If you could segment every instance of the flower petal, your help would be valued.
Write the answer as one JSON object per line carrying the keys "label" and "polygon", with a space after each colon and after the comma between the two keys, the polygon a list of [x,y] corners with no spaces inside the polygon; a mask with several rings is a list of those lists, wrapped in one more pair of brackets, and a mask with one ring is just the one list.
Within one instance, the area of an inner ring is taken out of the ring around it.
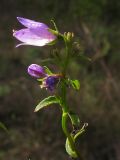
{"label": "flower petal", "polygon": [[40,27],[45,28],[47,29],[48,27],[46,24],[38,22],[28,19],[20,17],[17,17],[18,21],[23,25],[28,28],[33,28],[39,27],[42,28]]}
{"label": "flower petal", "polygon": [[30,31],[37,35],[38,36],[45,39],[49,39],[50,42],[56,39],[56,36],[52,34],[52,33],[48,31],[48,29],[36,27],[37,28],[30,28]]}
{"label": "flower petal", "polygon": [[18,44],[15,46],[16,48],[23,45],[29,45],[25,43],[21,43],[19,44]]}
{"label": "flower petal", "polygon": [[41,88],[45,88],[51,91],[53,91],[58,83],[60,79],[60,77],[56,75],[52,75],[54,76],[47,76],[44,80],[41,86]]}
{"label": "flower petal", "polygon": [[56,36],[52,34],[52,33],[48,31],[48,26],[43,23],[38,22],[24,18],[20,17],[17,17],[18,21],[26,27],[28,28],[33,32],[42,38],[43,37],[44,38],[53,40],[56,39]]}
{"label": "flower petal", "polygon": [[39,36],[33,32],[29,29],[20,29],[22,30],[14,31],[13,34],[14,38],[15,37],[22,42],[28,44],[28,45],[43,46],[47,44],[48,43],[52,42],[54,39],[49,36],[46,35],[45,37],[44,35],[41,37]]}
{"label": "flower petal", "polygon": [[32,76],[33,77],[37,78],[41,78],[45,76],[46,76],[46,74],[43,67],[36,64],[31,64],[28,68],[28,74]]}

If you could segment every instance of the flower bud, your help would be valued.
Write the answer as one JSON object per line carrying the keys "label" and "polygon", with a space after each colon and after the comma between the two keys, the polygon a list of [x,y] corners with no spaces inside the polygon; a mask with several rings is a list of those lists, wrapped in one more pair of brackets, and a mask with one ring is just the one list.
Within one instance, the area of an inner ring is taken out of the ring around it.
{"label": "flower bud", "polygon": [[41,88],[45,88],[51,91],[53,91],[58,83],[60,79],[61,77],[62,79],[62,76],[58,74],[59,75],[53,75],[45,77],[45,79],[44,79],[42,84],[41,87]]}
{"label": "flower bud", "polygon": [[68,32],[66,36],[68,41],[71,41],[74,36],[74,33],[70,32]]}
{"label": "flower bud", "polygon": [[55,76],[49,76],[48,78],[47,76],[46,83],[47,87],[49,90],[53,90],[59,81],[59,78]]}
{"label": "flower bud", "polygon": [[43,67],[40,66],[36,64],[31,64],[28,68],[28,74],[32,76],[33,77],[37,78],[41,78],[45,76],[46,75]]}

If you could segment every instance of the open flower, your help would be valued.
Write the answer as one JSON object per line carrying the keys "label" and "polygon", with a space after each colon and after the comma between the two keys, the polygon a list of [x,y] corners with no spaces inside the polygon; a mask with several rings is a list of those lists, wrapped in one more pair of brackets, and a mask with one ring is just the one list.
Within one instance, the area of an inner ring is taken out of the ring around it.
{"label": "open flower", "polygon": [[27,45],[42,46],[46,45],[50,43],[56,39],[56,36],[52,33],[49,31],[49,27],[46,24],[38,22],[24,18],[20,17],[17,17],[18,21],[23,25],[26,27],[23,29],[19,29],[21,30],[15,31],[13,29],[13,36],[20,41],[24,43],[22,43],[17,45],[16,47],[20,46],[21,45]]}
{"label": "open flower", "polygon": [[46,74],[43,67],[40,66],[36,64],[31,64],[28,68],[28,74],[32,76],[33,77],[37,78],[41,78],[46,76]]}

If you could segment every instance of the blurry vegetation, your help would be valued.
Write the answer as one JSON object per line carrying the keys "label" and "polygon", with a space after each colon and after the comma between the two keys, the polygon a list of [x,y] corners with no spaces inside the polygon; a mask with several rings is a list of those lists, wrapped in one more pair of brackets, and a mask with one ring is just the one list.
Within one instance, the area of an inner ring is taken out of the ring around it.
{"label": "blurry vegetation", "polygon": [[[87,61],[79,57],[71,63],[70,70],[70,74],[73,79],[79,78],[81,82],[81,88],[80,92],[74,92],[71,90],[68,94],[69,102],[72,108],[78,112],[82,123],[86,122],[90,123],[88,129],[85,135],[80,140],[80,150],[85,160],[120,160],[120,155],[119,151],[120,145],[120,118],[119,114],[120,108],[120,70],[119,72],[120,64],[120,0],[83,0],[65,1],[51,0],[47,1],[41,0],[16,0],[18,1],[10,0],[8,2],[1,0],[0,5],[0,13],[1,17],[0,30],[0,121],[6,124],[10,134],[9,135],[0,129],[0,160],[13,160],[21,160],[31,158],[31,160],[49,160],[68,159],[63,147],[65,140],[61,130],[61,126],[58,125],[61,120],[59,115],[60,110],[57,106],[44,110],[37,114],[33,112],[36,105],[48,93],[45,91],[40,89],[35,80],[28,76],[26,71],[29,64],[34,63],[41,64],[42,59],[48,57],[48,55],[51,51],[51,47],[45,47],[41,48],[37,47],[25,46],[18,48],[14,48],[16,41],[12,36],[12,29],[20,28],[19,24],[17,23],[16,16],[22,16],[30,19],[34,19],[48,24],[53,27],[49,19],[54,19],[61,32],[70,31],[75,32],[76,41],[80,43],[80,48],[78,47],[79,54],[84,54],[92,59],[92,61]],[[50,65],[51,69],[56,70],[54,66]]]}

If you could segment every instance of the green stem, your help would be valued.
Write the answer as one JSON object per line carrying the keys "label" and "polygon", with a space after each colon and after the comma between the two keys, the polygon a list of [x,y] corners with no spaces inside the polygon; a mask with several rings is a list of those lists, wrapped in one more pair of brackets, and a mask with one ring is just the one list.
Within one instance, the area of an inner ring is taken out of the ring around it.
{"label": "green stem", "polygon": [[66,55],[66,56],[63,67],[63,75],[66,75],[67,68],[69,63],[70,56],[70,52],[71,48],[70,42],[66,42],[68,41],[64,38],[65,45]]}
{"label": "green stem", "polygon": [[[62,83],[62,89],[61,87],[62,93],[61,92],[62,96],[61,94],[62,100],[62,108],[63,106],[62,110],[63,108],[62,121],[62,128],[64,133],[68,139],[69,142],[72,150],[76,153],[77,157],[81,159],[79,152],[76,147],[75,142],[73,137],[70,133],[67,128],[67,122],[69,110],[66,100],[66,85],[64,79]],[[66,49],[66,56],[63,68],[63,71],[62,72],[65,77],[66,77],[66,72],[68,67],[70,56],[71,48],[71,44],[68,42],[67,42],[65,38],[64,38]]]}
{"label": "green stem", "polygon": [[62,127],[64,132],[70,143],[72,150],[75,151],[75,147],[73,137],[72,137],[67,129],[67,122],[68,114],[64,112],[63,111],[62,118]]}

